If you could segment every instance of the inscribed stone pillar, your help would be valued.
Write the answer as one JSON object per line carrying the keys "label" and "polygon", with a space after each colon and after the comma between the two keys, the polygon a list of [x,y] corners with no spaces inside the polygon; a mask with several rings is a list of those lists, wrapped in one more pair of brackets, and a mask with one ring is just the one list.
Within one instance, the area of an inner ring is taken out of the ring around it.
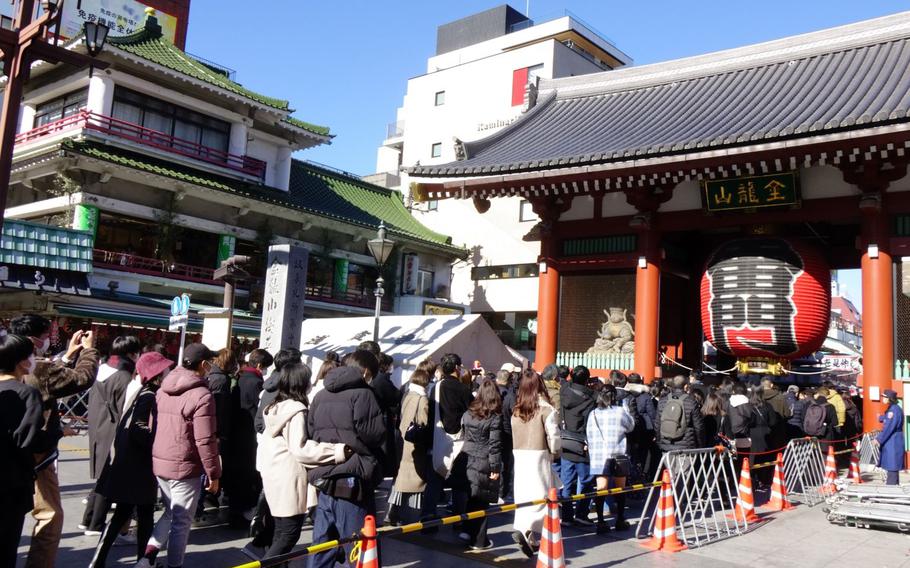
{"label": "inscribed stone pillar", "polygon": [[285,347],[299,347],[301,325],[303,320],[304,302],[307,275],[308,251],[304,248],[286,244],[269,246],[266,280],[263,302],[262,324],[260,338],[260,347],[274,354]]}

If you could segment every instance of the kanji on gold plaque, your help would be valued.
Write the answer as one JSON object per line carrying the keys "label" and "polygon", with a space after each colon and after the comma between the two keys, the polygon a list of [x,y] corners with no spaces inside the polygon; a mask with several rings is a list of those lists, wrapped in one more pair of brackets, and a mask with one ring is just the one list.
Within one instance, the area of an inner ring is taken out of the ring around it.
{"label": "kanji on gold plaque", "polygon": [[717,180],[706,180],[701,183],[703,201],[707,212],[714,212],[798,205],[800,201],[799,181],[796,172]]}

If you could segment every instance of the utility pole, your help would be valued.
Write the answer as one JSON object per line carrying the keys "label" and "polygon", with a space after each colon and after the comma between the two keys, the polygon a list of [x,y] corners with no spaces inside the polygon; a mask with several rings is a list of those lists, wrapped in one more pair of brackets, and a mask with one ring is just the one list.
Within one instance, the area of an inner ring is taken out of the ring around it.
{"label": "utility pole", "polygon": [[[36,0],[19,0],[18,13],[12,30],[0,29],[0,50],[3,62],[3,73],[7,78],[0,110],[0,206],[5,213],[12,163],[13,153],[19,118],[19,113],[24,85],[28,80],[32,63],[39,60],[54,64],[64,63],[77,67],[84,67],[93,63],[94,58],[64,48],[57,45],[63,0],[42,0],[43,16],[33,20],[36,10]],[[94,63],[95,67],[102,69],[108,66],[104,63]],[[4,217],[0,214],[0,230]]]}

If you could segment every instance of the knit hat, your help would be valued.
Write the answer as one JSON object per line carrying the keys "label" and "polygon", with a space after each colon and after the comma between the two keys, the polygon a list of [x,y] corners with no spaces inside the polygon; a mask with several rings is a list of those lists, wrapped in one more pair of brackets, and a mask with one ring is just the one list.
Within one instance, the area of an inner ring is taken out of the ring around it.
{"label": "knit hat", "polygon": [[136,369],[142,383],[142,385],[162,373],[169,370],[174,366],[174,362],[157,352],[147,352],[140,356],[136,364]]}

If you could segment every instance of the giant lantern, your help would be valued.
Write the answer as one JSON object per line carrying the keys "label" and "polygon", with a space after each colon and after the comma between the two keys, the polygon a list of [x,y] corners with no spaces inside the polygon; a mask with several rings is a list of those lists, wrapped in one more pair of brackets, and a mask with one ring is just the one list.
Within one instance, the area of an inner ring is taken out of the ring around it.
{"label": "giant lantern", "polygon": [[753,237],[729,241],[717,248],[709,258],[701,282],[701,301],[702,323],[705,336],[719,351],[735,356],[740,372],[785,374],[789,361],[816,352],[821,346],[828,332],[830,313],[830,269],[817,250],[799,241],[774,237]]}

